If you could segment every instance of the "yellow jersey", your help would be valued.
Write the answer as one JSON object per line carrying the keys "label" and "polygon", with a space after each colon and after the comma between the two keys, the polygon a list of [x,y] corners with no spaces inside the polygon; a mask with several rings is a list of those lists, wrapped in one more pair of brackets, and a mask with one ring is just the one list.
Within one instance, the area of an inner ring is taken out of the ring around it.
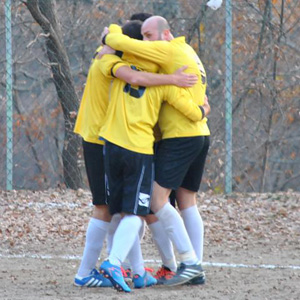
{"label": "yellow jersey", "polygon": [[[107,111],[109,90],[111,83],[111,79],[103,75],[100,67],[101,61],[97,59],[93,59],[90,67],[87,79],[77,117],[74,129],[74,132],[78,134],[87,142],[104,145],[104,141],[99,140],[99,135],[98,135]],[[101,50],[100,46],[96,51],[95,55]]]}
{"label": "yellow jersey", "polygon": [[[198,82],[192,87],[187,89],[190,96],[199,106],[203,104],[206,91],[206,75],[205,70],[201,61],[194,50],[186,43],[184,37],[179,37],[169,41],[142,41],[131,38],[118,32],[117,25],[114,24],[109,27],[111,33],[106,36],[105,43],[115,49],[122,51],[126,54],[131,54],[137,57],[154,62],[160,66],[161,72],[168,74],[172,73],[180,67],[184,65],[188,65],[186,72],[190,73],[197,74],[199,78]],[[191,122],[181,113],[168,103],[164,103],[161,110],[159,118],[159,125],[163,139],[167,138],[182,137],[196,136],[203,135],[201,136],[211,135],[207,124],[207,117],[198,122]]]}
{"label": "yellow jersey", "polygon": [[[99,135],[108,141],[131,151],[146,154],[153,154],[153,148],[154,138],[153,129],[158,120],[159,112],[163,101],[166,100],[174,109],[178,109],[178,113],[182,115],[189,123],[193,123],[202,119],[202,113],[198,106],[191,98],[186,89],[173,86],[146,87],[140,86],[133,86],[117,78],[113,80],[110,92],[110,100],[104,124],[101,129]],[[115,55],[105,55],[101,60],[101,68],[104,75],[108,77],[113,77],[117,70],[123,66],[128,66],[138,71],[143,70],[154,72],[158,69],[157,65],[142,59],[137,59],[133,56],[126,56],[126,62]]]}

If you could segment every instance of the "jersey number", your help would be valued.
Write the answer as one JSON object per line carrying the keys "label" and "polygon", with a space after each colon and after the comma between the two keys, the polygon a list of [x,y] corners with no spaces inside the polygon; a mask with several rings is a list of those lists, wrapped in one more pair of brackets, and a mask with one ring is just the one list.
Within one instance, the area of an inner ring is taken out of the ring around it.
{"label": "jersey number", "polygon": [[[129,93],[130,95],[131,96],[135,98],[141,98],[143,95],[145,91],[146,87],[140,86],[139,85],[138,89],[132,87],[131,84],[127,83],[124,88],[123,90],[125,93]],[[132,69],[138,71],[136,67],[132,65],[131,68]]]}
{"label": "jersey number", "polygon": [[146,87],[140,86],[139,85],[138,89],[134,88],[129,84],[127,83],[124,88],[123,90],[125,93],[129,93],[130,95],[131,96],[135,98],[141,98],[143,95],[145,91]]}

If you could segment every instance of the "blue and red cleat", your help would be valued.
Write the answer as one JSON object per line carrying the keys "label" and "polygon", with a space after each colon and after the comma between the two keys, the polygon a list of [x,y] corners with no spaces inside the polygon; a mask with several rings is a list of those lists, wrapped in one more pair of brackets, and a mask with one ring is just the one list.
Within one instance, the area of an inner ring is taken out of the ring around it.
{"label": "blue and red cleat", "polygon": [[131,292],[131,290],[126,283],[124,279],[123,274],[121,270],[121,267],[114,265],[109,262],[109,260],[106,260],[101,264],[100,269],[101,275],[102,273],[104,277],[110,280],[112,284],[118,291]]}
{"label": "blue and red cleat", "polygon": [[157,284],[157,280],[149,273],[145,270],[145,272],[143,276],[136,274],[133,277],[133,282],[134,288],[140,288],[149,287]]}
{"label": "blue and red cleat", "polygon": [[93,269],[89,275],[85,277],[81,277],[77,275],[75,277],[74,281],[74,285],[84,287],[112,287],[112,283],[95,269]]}

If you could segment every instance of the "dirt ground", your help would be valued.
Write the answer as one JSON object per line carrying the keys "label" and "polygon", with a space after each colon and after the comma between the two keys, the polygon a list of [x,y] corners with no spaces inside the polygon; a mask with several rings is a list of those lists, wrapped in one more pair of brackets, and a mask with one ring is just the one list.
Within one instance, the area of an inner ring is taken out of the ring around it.
{"label": "dirt ground", "polygon": [[[205,223],[205,242],[204,265],[208,282],[203,286],[190,286],[170,287],[158,286],[134,291],[129,294],[119,293],[111,288],[80,288],[73,286],[73,279],[79,265],[84,244],[85,232],[91,211],[89,192],[81,190],[75,191],[58,189],[38,192],[26,191],[0,192],[0,299],[11,300],[94,299],[144,299],[262,299],[300,299],[300,194],[291,192],[274,194],[235,194],[228,196],[199,193],[198,206]],[[142,243],[143,254],[148,266],[157,269],[159,265],[159,257],[148,230]],[[105,257],[104,249],[101,257]]]}

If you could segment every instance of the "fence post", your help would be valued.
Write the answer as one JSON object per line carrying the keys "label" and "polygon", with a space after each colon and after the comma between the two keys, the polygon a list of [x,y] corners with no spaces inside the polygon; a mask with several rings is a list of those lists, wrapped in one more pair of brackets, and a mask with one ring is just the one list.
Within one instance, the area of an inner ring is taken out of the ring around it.
{"label": "fence post", "polygon": [[226,0],[226,29],[225,46],[226,44],[225,55],[226,67],[225,98],[226,103],[225,108],[225,119],[226,125],[225,123],[226,133],[226,149],[225,172],[225,193],[227,194],[232,192],[232,5],[231,0]]}
{"label": "fence post", "polygon": [[13,108],[12,85],[12,43],[11,20],[11,0],[5,0],[5,21],[6,43],[6,186],[7,190],[12,190],[13,186]]}

